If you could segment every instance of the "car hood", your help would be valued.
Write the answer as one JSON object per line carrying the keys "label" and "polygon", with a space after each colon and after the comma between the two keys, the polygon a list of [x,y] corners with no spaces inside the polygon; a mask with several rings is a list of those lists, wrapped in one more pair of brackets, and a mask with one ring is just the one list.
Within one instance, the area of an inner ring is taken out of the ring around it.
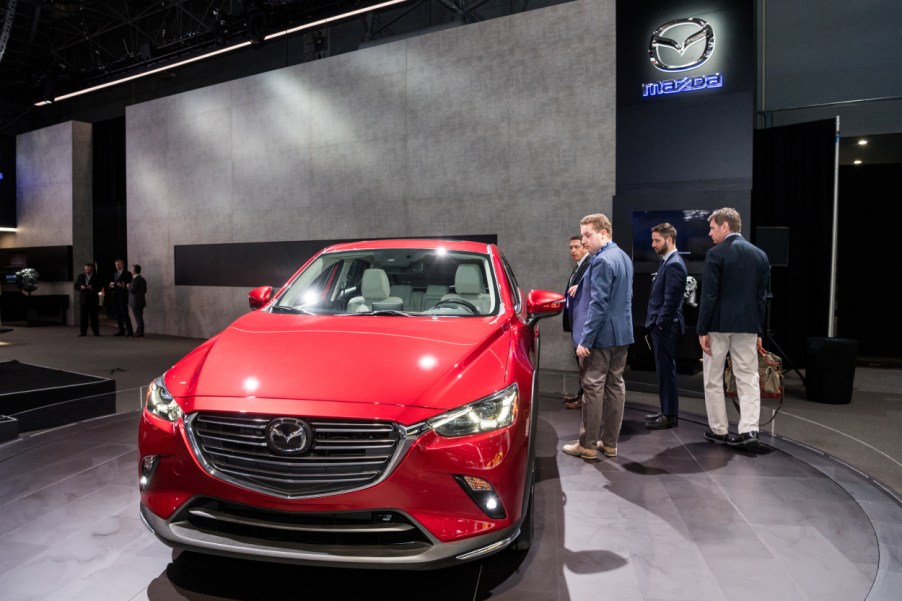
{"label": "car hood", "polygon": [[[470,318],[439,318],[388,316],[320,316],[275,314],[259,311],[244,316],[183,359],[166,374],[166,384],[172,394],[183,399],[184,409],[256,410],[270,401],[290,401],[274,403],[284,412],[296,401],[306,402],[299,411],[319,413],[314,408],[318,401],[325,412],[334,413],[336,403],[395,405],[443,410],[479,399],[507,385],[508,354],[510,343],[510,327],[500,317]],[[341,413],[359,414],[359,409]]]}

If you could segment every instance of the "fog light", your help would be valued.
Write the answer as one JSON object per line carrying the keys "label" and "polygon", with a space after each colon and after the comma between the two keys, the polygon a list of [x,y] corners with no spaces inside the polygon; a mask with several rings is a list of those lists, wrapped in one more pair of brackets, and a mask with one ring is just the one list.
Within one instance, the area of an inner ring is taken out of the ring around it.
{"label": "fog light", "polygon": [[152,456],[144,456],[141,461],[141,475],[139,479],[139,488],[141,492],[146,491],[149,487],[155,471],[158,462],[159,456]]}
{"label": "fog light", "polygon": [[496,492],[492,486],[488,481],[478,477],[455,475],[454,478],[468,495],[487,516],[494,519],[502,519],[506,518],[506,512]]}

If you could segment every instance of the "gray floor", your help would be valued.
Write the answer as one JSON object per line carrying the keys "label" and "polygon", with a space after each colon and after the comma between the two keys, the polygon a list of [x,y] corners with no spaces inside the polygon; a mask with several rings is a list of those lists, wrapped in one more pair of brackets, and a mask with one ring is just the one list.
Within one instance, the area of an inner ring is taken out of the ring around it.
{"label": "gray floor", "polygon": [[[700,400],[686,397],[679,429],[648,432],[641,420],[654,395],[631,390],[618,459],[587,462],[561,454],[559,448],[578,431],[578,412],[565,410],[556,394],[545,394],[540,400],[536,542],[527,556],[508,553],[438,573],[349,572],[247,562],[175,553],[158,542],[142,525],[137,515],[136,434],[140,389],[200,341],[152,336],[143,340],[76,338],[74,327],[18,328],[0,335],[0,358],[116,378],[119,391],[117,415],[32,434],[0,446],[0,597],[5,601],[39,599],[132,600],[289,599],[322,595],[331,598],[517,599],[756,600],[897,600],[902,597],[902,510],[898,498],[897,413],[902,378],[897,370],[858,370],[854,400],[849,405],[818,407],[790,395],[764,448],[758,453],[737,452],[703,442]],[[854,463],[873,454],[880,479]]]}

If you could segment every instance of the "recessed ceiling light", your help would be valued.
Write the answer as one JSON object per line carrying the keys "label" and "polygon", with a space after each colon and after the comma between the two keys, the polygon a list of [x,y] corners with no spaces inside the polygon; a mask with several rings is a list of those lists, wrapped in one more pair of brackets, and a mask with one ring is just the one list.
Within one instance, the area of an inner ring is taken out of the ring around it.
{"label": "recessed ceiling light", "polygon": [[862,164],[862,160],[858,159],[857,159],[853,161],[853,164],[858,165]]}
{"label": "recessed ceiling light", "polygon": [[858,145],[860,146],[864,146],[868,144],[868,140],[866,139],[861,139],[858,141]]}

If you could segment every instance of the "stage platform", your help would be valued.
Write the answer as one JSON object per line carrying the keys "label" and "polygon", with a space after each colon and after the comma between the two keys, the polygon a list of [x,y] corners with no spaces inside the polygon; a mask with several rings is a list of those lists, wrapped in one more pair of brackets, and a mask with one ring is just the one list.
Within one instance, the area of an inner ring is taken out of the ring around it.
{"label": "stage platform", "polygon": [[17,437],[18,433],[54,427],[116,412],[116,384],[114,380],[12,361],[0,362],[0,442]]}
{"label": "stage platform", "polygon": [[703,441],[704,422],[684,414],[677,429],[655,431],[643,427],[645,407],[628,406],[617,458],[590,462],[561,454],[560,446],[576,436],[580,412],[565,410],[558,396],[540,398],[537,447],[536,528],[533,547],[527,554],[504,552],[477,562],[434,572],[339,570],[263,563],[177,552],[161,544],[143,525],[138,514],[137,441],[138,410],[99,418],[24,437],[0,446],[0,589],[3,599],[113,601],[189,599],[220,600],[283,599],[295,596],[393,601],[406,590],[432,601],[506,600],[511,601],[595,601],[599,599],[653,601],[898,601],[902,584],[902,505],[865,475],[813,449],[768,434],[757,452],[737,451]]}

